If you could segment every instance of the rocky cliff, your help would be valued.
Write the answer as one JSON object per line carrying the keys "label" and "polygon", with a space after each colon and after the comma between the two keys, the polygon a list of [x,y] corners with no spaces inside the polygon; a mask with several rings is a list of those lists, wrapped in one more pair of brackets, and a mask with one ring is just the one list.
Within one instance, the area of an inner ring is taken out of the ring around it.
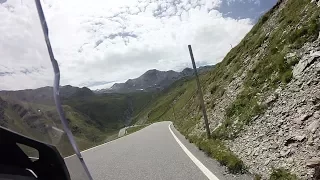
{"label": "rocky cliff", "polygon": [[[234,172],[241,172],[246,169],[253,174],[259,174],[264,179],[279,179],[282,175],[286,179],[319,179],[320,155],[319,101],[320,79],[320,41],[319,37],[320,23],[319,17],[320,13],[319,2],[312,0],[279,0],[277,4],[263,16],[241,42],[228,53],[222,62],[217,64],[213,70],[200,77],[212,135],[212,141],[205,140],[205,130],[194,80],[174,85],[168,93],[163,95],[159,100],[154,102],[149,111],[145,112],[148,122],[172,119],[178,130],[210,155]],[[239,159],[234,157],[229,151],[233,152]],[[172,116],[175,108],[175,117]]]}
{"label": "rocky cliff", "polygon": [[271,173],[272,168],[285,168],[299,175],[303,179],[312,179],[316,164],[320,165],[320,130],[319,126],[320,122],[320,48],[319,40],[313,43],[307,44],[300,50],[299,54],[291,54],[289,55],[299,57],[300,61],[293,69],[293,79],[285,86],[279,87],[265,99],[264,103],[268,106],[265,112],[254,118],[253,123],[243,128],[246,130],[240,133],[238,137],[228,143],[232,151],[236,153],[251,169],[254,172],[262,174],[266,177]]}
{"label": "rocky cliff", "polygon": [[[206,95],[207,102],[213,102],[213,109],[209,110],[213,134],[220,138],[224,139],[230,149],[248,166],[250,171],[261,175],[265,178],[269,177],[273,169],[285,169],[303,179],[311,179],[316,177],[314,167],[320,165],[320,140],[319,116],[320,98],[320,64],[319,23],[319,8],[316,1],[309,1],[281,0],[277,5],[261,18],[259,22],[238,46],[245,49],[247,44],[249,49],[255,50],[254,53],[238,51],[243,54],[232,60],[242,61],[242,66],[234,73],[233,78],[224,88],[225,92],[220,98],[212,99],[212,91]],[[233,67],[231,62],[227,68]],[[225,60],[229,60],[227,55]]]}

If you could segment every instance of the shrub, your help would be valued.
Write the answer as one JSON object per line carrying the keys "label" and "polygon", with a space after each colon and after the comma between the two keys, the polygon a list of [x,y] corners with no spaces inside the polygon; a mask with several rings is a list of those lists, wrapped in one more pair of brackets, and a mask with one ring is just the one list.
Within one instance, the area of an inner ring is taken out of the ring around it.
{"label": "shrub", "polygon": [[261,175],[257,174],[254,175],[254,180],[261,180],[262,179]]}
{"label": "shrub", "polygon": [[286,61],[283,54],[278,54],[272,57],[274,62],[275,62],[277,70],[279,71],[277,72],[283,73],[285,72],[290,68],[288,63]]}
{"label": "shrub", "polygon": [[276,54],[278,52],[278,48],[274,47],[272,49],[271,47],[271,52],[272,54]]}
{"label": "shrub", "polygon": [[271,176],[270,175],[270,180],[296,180],[298,179],[296,175],[292,174],[288,171],[284,169],[273,169]]}
{"label": "shrub", "polygon": [[293,22],[292,19],[288,19],[290,20],[287,20],[287,24],[291,24]]}
{"label": "shrub", "polygon": [[264,15],[261,19],[261,23],[263,24],[268,20],[269,16],[269,14]]}
{"label": "shrub", "polygon": [[293,76],[292,74],[292,70],[289,70],[287,71],[282,75],[281,80],[283,83],[289,83],[291,80]]}
{"label": "shrub", "polygon": [[320,25],[318,20],[316,16],[315,18],[312,19],[308,28],[308,35],[311,36],[311,40],[316,40],[316,39],[318,36],[320,28]]}
{"label": "shrub", "polygon": [[290,33],[288,39],[288,43],[290,44],[294,44],[298,39],[303,38],[301,37],[307,34],[308,34],[308,27],[303,27],[299,29],[297,29],[295,30]]}
{"label": "shrub", "polygon": [[229,172],[234,173],[244,173],[246,170],[244,163],[237,157],[226,147],[225,146],[222,141],[216,139],[204,140],[200,138],[193,137],[194,142],[206,155],[216,159],[220,164],[225,166],[227,167]]}
{"label": "shrub", "polygon": [[213,85],[210,92],[212,93],[210,94],[214,94],[218,88],[218,86],[217,85]]}

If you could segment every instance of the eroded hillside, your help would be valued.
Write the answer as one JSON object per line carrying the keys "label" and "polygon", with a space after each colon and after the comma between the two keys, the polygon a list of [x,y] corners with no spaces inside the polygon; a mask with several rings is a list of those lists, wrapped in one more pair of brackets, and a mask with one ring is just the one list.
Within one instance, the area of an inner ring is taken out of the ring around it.
{"label": "eroded hillside", "polygon": [[201,82],[203,86],[212,135],[212,140],[205,140],[204,126],[196,91],[196,85],[194,80],[181,80],[175,84],[147,109],[141,115],[138,122],[142,123],[146,121],[152,122],[164,120],[173,120],[176,127],[192,141],[211,156],[217,159],[232,172],[242,172],[248,170],[254,174],[259,174],[264,178],[276,178],[284,174],[291,178],[311,179],[316,177],[315,168],[320,165],[320,145],[319,118],[320,96],[319,92],[320,86],[320,74],[319,19],[320,11],[318,2],[309,0],[281,0],[268,12],[264,15],[240,43],[230,51],[221,63],[217,64],[212,71],[201,76]]}

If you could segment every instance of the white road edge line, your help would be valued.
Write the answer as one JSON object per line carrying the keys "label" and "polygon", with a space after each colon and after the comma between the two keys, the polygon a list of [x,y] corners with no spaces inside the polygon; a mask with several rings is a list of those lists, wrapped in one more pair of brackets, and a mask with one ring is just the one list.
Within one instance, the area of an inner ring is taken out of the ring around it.
{"label": "white road edge line", "polygon": [[220,180],[208,169],[193,155],[183,144],[176,136],[173,132],[170,127],[172,124],[171,122],[168,127],[172,135],[177,142],[183,150],[195,164],[207,177],[210,180]]}

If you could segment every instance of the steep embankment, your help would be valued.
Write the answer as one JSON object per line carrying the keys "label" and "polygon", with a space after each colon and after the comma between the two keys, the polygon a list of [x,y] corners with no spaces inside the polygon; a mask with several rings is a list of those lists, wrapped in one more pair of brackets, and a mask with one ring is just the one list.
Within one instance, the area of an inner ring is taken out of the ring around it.
{"label": "steep embankment", "polygon": [[[56,145],[64,156],[72,153],[72,147],[67,144],[67,139],[62,132],[63,128],[54,105],[34,103],[34,102],[19,101],[5,97],[0,97],[1,105],[0,116],[0,125],[20,133],[38,140]],[[101,142],[106,137],[105,132],[99,129],[96,123],[87,116],[77,111],[73,108],[69,106],[63,106],[71,130],[75,136],[79,146],[82,149],[89,147]]]}
{"label": "steep embankment", "polygon": [[[320,88],[320,73],[319,20],[320,10],[317,1],[305,0],[281,0],[268,12],[264,15],[240,43],[228,53],[222,62],[216,65],[214,70],[199,77],[204,90],[205,103],[207,108],[212,134],[212,140],[204,140],[204,127],[197,98],[194,80],[184,82],[180,81],[176,83],[147,109],[140,116],[138,122],[150,121],[151,122],[172,119],[180,131],[204,150],[211,156],[218,159],[223,165],[227,165],[232,172],[240,172],[247,168],[252,173],[261,174],[263,178],[271,177],[276,179],[280,176],[286,176],[295,179],[286,172],[295,174],[302,179],[310,179],[316,176],[313,168],[320,165],[320,152],[319,148],[320,138],[319,126]],[[241,160],[237,159],[228,149],[238,156]]]}

